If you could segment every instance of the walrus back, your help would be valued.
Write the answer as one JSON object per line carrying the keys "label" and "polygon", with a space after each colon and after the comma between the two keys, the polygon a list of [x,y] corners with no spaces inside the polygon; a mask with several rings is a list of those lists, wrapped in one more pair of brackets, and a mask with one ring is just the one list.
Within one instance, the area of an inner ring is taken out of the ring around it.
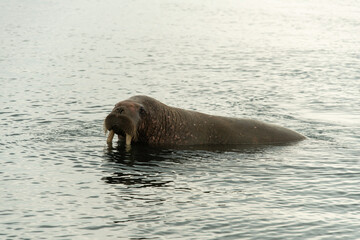
{"label": "walrus back", "polygon": [[169,106],[150,97],[144,96],[133,96],[131,100],[139,102],[144,105],[151,116],[146,121],[147,126],[143,126],[142,139],[146,140],[148,144],[173,145],[199,145],[204,144],[208,145],[217,144],[265,144],[284,143],[302,140],[305,137],[296,132],[286,128],[272,124],[265,123],[257,120],[236,118],[217,116]]}
{"label": "walrus back", "polygon": [[181,121],[182,129],[177,129],[182,132],[189,136],[186,144],[269,144],[293,142],[303,140],[304,136],[296,132],[281,126],[262,122],[257,120],[225,117],[210,115],[194,111],[190,111],[182,109],[176,109],[180,114],[183,120]]}

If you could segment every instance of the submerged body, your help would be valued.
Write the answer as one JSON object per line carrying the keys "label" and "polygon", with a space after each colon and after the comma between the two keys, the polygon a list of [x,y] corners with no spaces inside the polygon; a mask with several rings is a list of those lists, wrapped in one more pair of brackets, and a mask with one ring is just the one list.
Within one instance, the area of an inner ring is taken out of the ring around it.
{"label": "submerged body", "polygon": [[198,145],[261,144],[266,144],[285,143],[303,140],[305,137],[298,133],[289,129],[279,126],[249,119],[233,118],[210,115],[198,112],[168,106],[150,97],[144,96],[135,96],[118,103],[113,110],[106,118],[104,124],[105,130],[111,131],[107,141],[111,143],[114,133],[126,139],[126,144],[129,145],[133,142],[143,143],[153,145]]}

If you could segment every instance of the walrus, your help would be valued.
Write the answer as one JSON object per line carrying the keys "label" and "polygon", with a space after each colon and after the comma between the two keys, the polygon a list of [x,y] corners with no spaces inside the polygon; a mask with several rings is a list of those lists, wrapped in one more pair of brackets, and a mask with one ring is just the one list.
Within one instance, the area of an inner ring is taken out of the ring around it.
{"label": "walrus", "polygon": [[304,136],[296,132],[286,128],[272,124],[266,123],[256,120],[240,118],[235,118],[211,115],[194,111],[168,106],[153,98],[146,96],[138,95],[117,103],[111,112],[104,120],[105,135],[108,130],[107,143],[111,143],[115,134],[119,135],[119,139],[124,139],[127,146],[129,146],[133,143],[141,143],[151,145],[214,145],[271,144],[286,143],[303,140]]}

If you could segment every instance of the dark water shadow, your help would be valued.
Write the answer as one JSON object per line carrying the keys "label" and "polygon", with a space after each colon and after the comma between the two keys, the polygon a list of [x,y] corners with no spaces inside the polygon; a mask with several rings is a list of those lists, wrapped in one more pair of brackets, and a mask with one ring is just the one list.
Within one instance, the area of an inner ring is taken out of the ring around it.
{"label": "dark water shadow", "polygon": [[187,146],[179,146],[157,147],[138,144],[134,144],[129,149],[121,140],[117,144],[107,146],[104,152],[104,166],[107,170],[107,174],[111,173],[111,176],[106,176],[101,179],[110,184],[118,184],[131,185],[137,187],[162,187],[172,182],[171,181],[175,165],[178,169],[187,166],[177,166],[177,164],[186,165],[195,161],[200,162],[205,160],[211,162],[211,158],[215,160],[220,158],[225,154],[230,152],[233,155],[249,154],[253,155],[274,151],[274,148],[290,146],[294,144],[258,145],[209,145]]}
{"label": "dark water shadow", "polygon": [[296,143],[261,145],[203,145],[181,146],[151,146],[140,144],[135,144],[130,147],[126,146],[121,140],[115,145],[108,145],[105,151],[105,158],[107,161],[132,166],[138,164],[153,166],[162,161],[166,161],[183,162],[180,160],[188,159],[189,161],[195,156],[200,156],[203,154],[220,154],[229,152],[243,154],[252,154],[264,152],[275,147],[283,147],[295,145]]}
{"label": "dark water shadow", "polygon": [[128,186],[131,186],[135,188],[157,187],[164,187],[168,184],[173,182],[169,180],[165,181],[158,177],[157,178],[150,174],[138,174],[134,173],[130,174],[131,173],[114,172],[111,176],[107,176],[102,178],[103,181],[109,184],[120,184]]}
{"label": "dark water shadow", "polygon": [[168,149],[158,149],[143,145],[134,145],[129,148],[120,142],[114,146],[112,145],[107,146],[104,152],[104,164],[107,174],[111,173],[111,176],[106,176],[101,179],[109,184],[121,184],[134,187],[162,187],[171,182],[167,176],[171,174],[170,170],[161,165],[161,162],[168,160],[174,155],[172,150]]}
{"label": "dark water shadow", "polygon": [[125,146],[122,142],[118,142],[120,143],[116,145],[108,145],[105,151],[105,157],[106,161],[112,162],[129,166],[133,166],[137,164],[152,166],[157,166],[157,162],[165,160],[173,154],[173,150],[164,148],[156,148],[144,145],[133,145],[130,147]]}

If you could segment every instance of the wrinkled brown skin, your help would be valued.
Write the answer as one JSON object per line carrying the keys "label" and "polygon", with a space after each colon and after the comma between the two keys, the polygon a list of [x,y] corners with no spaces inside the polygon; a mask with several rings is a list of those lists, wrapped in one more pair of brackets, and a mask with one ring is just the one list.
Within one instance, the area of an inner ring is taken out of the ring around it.
{"label": "wrinkled brown skin", "polygon": [[124,137],[126,132],[132,136],[132,143],[137,142],[152,145],[212,145],[216,144],[220,145],[239,144],[269,144],[286,143],[303,140],[305,137],[298,133],[280,126],[265,123],[255,120],[215,116],[168,106],[150,97],[144,96],[133,96],[127,100],[117,103],[114,109],[106,118],[104,124],[105,129],[112,130],[117,134]]}

